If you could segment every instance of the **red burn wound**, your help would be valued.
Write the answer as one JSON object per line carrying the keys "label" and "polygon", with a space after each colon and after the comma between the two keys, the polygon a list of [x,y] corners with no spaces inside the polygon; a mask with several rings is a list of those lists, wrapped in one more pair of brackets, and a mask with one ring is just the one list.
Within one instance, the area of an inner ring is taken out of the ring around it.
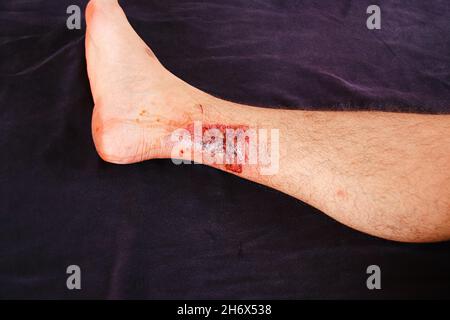
{"label": "red burn wound", "polygon": [[[239,129],[243,132],[247,131],[249,126],[235,125],[229,125],[213,124],[203,125],[202,123],[202,148],[201,152],[204,153],[211,152],[212,154],[222,152],[225,156],[228,150],[226,150],[227,142],[227,130],[234,130],[236,133]],[[210,141],[205,142],[204,138],[207,131],[212,129],[219,130],[223,137],[221,150],[213,151],[207,149],[207,146],[211,143],[216,143],[215,136],[212,136]],[[236,173],[242,173],[243,169],[243,165],[237,162],[237,152],[235,149],[234,152],[233,163],[225,163],[224,168],[229,171]],[[244,158],[244,163],[248,161],[248,157],[245,151],[249,142],[249,138],[246,134],[245,139],[245,146],[241,146],[245,149],[243,150],[245,159]],[[195,124],[191,124],[187,128],[193,137],[195,134]],[[233,146],[236,147],[238,138],[235,134],[234,137]]]}
{"label": "red burn wound", "polygon": [[231,171],[237,173],[242,173],[242,164],[225,164],[225,169],[228,169],[226,170]]}

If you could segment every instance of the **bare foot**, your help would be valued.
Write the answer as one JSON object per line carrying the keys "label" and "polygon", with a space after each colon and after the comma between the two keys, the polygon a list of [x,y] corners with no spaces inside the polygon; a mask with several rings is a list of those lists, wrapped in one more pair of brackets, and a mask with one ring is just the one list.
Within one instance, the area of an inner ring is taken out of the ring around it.
{"label": "bare foot", "polygon": [[116,0],[91,0],[86,10],[87,27],[86,38],[86,55],[89,78],[95,105],[92,120],[92,132],[95,145],[99,154],[105,161],[122,164],[136,162],[154,158],[170,157],[170,151],[163,142],[176,129],[184,126],[196,119],[201,120],[202,112],[201,101],[206,95],[173,75],[161,65],[151,50],[136,33],[129,23],[123,11]]}

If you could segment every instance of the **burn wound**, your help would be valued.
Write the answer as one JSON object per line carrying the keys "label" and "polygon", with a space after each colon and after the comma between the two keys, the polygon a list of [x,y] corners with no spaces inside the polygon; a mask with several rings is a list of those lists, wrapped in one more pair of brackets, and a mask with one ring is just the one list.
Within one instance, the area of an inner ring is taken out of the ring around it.
{"label": "burn wound", "polygon": [[250,139],[247,133],[248,127],[239,125],[227,126],[217,124],[201,126],[201,132],[202,136],[196,139],[195,135],[200,133],[195,131],[195,124],[190,124],[187,129],[194,138],[194,144],[197,150],[201,152],[203,163],[219,165],[223,165],[226,170],[236,173],[242,173],[244,164],[248,162],[248,156],[247,152]]}

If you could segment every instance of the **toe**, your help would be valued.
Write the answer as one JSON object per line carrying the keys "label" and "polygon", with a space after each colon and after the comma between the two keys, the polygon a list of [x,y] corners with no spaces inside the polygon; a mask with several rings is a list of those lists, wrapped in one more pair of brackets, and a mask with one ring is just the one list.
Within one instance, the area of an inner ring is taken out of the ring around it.
{"label": "toe", "polygon": [[87,6],[85,13],[87,26],[92,28],[96,23],[97,20],[102,19],[102,23],[106,22],[104,20],[109,17],[110,19],[115,16],[115,14],[119,13],[121,10],[117,0],[90,0]]}

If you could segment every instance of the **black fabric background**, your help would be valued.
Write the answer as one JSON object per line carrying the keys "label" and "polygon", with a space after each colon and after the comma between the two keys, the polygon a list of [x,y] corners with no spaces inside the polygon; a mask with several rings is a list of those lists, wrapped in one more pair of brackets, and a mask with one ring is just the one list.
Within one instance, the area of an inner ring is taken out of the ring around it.
{"label": "black fabric background", "polygon": [[[174,166],[170,160],[158,160],[127,166],[116,166],[101,161],[95,152],[90,133],[92,100],[85,68],[84,47],[84,29],[71,31],[66,28],[66,8],[73,3],[85,8],[86,1],[64,0],[53,1],[1,0],[0,8],[0,298],[413,298],[450,297],[450,243],[430,244],[402,244],[377,239],[347,228],[307,205],[281,193],[210,168],[199,166]],[[146,1],[121,1],[132,24],[169,70],[193,85],[223,98],[254,105],[295,108],[369,109],[445,113],[450,112],[450,1],[377,1],[382,10],[382,30],[371,31],[366,28],[366,9],[373,1],[226,0]],[[66,266],[78,264],[82,270],[82,291],[66,290]],[[366,288],[366,267],[371,264],[380,265],[382,272],[382,290],[370,291]]]}

